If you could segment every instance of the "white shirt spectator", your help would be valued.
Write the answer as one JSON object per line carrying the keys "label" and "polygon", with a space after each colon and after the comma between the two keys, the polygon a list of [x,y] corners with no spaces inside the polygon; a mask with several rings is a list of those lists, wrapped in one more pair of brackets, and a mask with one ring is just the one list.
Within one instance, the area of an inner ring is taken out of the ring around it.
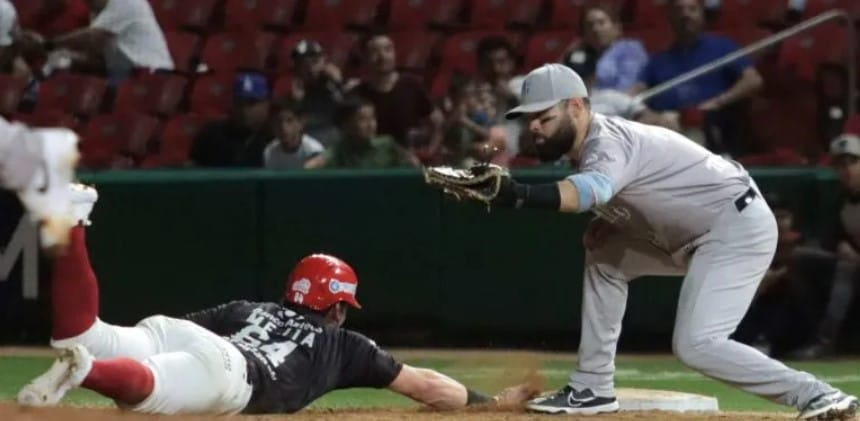
{"label": "white shirt spectator", "polygon": [[264,150],[264,164],[265,168],[278,170],[299,169],[304,168],[305,162],[310,159],[324,152],[325,149],[321,143],[308,135],[303,134],[301,144],[295,152],[291,153],[285,151],[278,139],[273,140]]}
{"label": "white shirt spectator", "polygon": [[16,10],[13,4],[8,0],[0,0],[0,47],[7,47],[13,44],[13,32],[17,24],[18,19]]}
{"label": "white shirt spectator", "polygon": [[91,27],[105,30],[113,33],[115,37],[105,52],[105,58],[108,69],[113,73],[124,73],[134,68],[173,70],[174,66],[164,35],[147,0],[108,0],[104,9],[95,16],[91,23]]}

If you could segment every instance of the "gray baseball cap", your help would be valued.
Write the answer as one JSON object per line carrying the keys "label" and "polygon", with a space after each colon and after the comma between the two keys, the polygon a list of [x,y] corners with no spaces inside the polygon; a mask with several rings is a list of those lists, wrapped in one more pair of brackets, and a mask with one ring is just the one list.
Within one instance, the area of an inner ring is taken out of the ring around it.
{"label": "gray baseball cap", "polygon": [[582,78],[575,71],[564,65],[555,63],[544,65],[531,71],[525,78],[522,86],[521,97],[521,105],[510,110],[504,115],[508,119],[515,119],[523,114],[543,111],[555,105],[561,101],[572,98],[588,98],[588,90]]}
{"label": "gray baseball cap", "polygon": [[860,158],[860,137],[853,134],[843,134],[836,137],[830,144],[830,154],[834,156],[843,155],[851,155]]}

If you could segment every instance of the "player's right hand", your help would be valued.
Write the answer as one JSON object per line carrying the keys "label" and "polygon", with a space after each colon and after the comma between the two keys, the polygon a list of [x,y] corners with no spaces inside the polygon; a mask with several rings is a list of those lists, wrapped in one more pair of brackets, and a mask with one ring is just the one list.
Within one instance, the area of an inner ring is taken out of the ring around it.
{"label": "player's right hand", "polygon": [[587,250],[595,250],[603,245],[608,237],[617,231],[616,227],[610,223],[600,218],[594,218],[589,223],[583,236],[583,244]]}

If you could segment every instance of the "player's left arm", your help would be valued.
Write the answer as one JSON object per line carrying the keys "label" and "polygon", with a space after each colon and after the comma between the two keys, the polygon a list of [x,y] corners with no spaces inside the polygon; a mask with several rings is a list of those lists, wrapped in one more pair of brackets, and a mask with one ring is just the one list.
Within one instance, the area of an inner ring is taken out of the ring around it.
{"label": "player's left arm", "polygon": [[502,188],[497,199],[493,204],[500,207],[530,208],[552,210],[568,213],[578,213],[585,212],[595,207],[606,203],[613,195],[611,182],[604,176],[598,173],[580,173],[555,183],[541,184],[525,184],[510,180],[509,184]]}
{"label": "player's left arm", "polygon": [[519,208],[534,208],[552,210],[569,213],[581,213],[605,204],[617,193],[625,174],[629,169],[626,150],[616,141],[611,139],[595,139],[590,146],[591,150],[587,151],[579,172],[555,183],[526,185],[509,179],[502,188],[495,205]]}

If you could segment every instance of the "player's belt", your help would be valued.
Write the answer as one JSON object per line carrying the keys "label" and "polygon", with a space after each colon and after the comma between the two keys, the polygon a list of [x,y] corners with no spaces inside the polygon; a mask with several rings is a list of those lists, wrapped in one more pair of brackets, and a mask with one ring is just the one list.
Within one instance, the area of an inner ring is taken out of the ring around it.
{"label": "player's belt", "polygon": [[743,195],[736,199],[734,203],[736,208],[738,212],[742,212],[757,196],[757,193],[754,188],[750,187]]}

